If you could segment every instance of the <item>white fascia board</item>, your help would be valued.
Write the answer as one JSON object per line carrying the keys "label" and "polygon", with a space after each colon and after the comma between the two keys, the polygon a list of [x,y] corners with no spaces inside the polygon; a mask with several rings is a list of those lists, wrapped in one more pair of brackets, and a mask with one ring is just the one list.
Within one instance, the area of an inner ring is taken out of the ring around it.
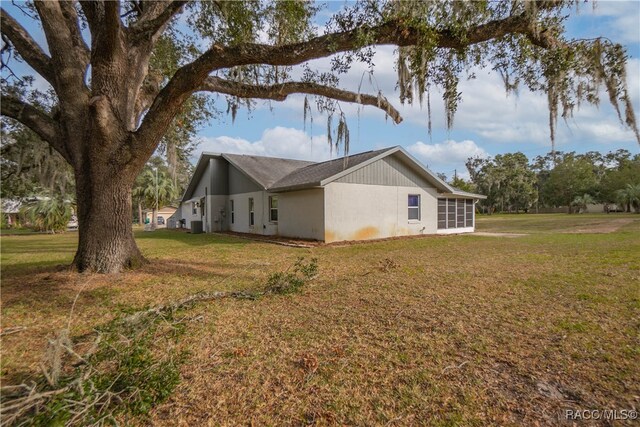
{"label": "white fascia board", "polygon": [[438,197],[453,197],[451,198],[458,197],[466,198],[479,199],[487,199],[487,196],[474,193],[472,193],[461,191],[452,191],[454,192],[444,193],[440,193],[439,192]]}

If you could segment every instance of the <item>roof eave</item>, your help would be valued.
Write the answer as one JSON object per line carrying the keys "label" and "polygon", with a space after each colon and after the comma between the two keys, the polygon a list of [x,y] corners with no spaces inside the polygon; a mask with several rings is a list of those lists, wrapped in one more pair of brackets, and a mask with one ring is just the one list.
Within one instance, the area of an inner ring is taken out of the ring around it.
{"label": "roof eave", "polygon": [[454,196],[468,198],[479,199],[483,199],[481,200],[487,199],[487,196],[474,193],[472,193],[461,191],[451,191],[453,192],[443,193],[439,193],[438,196]]}
{"label": "roof eave", "polygon": [[201,179],[203,173],[197,173],[198,169],[201,165],[205,158],[209,159],[212,157],[221,157],[222,155],[221,153],[207,152],[202,152],[195,167],[193,176],[191,178],[180,200],[181,204],[191,198],[187,198],[187,195],[191,196],[197,185],[195,178],[198,177],[197,182]]}
{"label": "roof eave", "polygon": [[319,188],[323,187],[319,181],[314,183],[308,183],[290,186],[268,188],[267,191],[273,193],[285,192],[292,191],[303,190],[308,189]]}

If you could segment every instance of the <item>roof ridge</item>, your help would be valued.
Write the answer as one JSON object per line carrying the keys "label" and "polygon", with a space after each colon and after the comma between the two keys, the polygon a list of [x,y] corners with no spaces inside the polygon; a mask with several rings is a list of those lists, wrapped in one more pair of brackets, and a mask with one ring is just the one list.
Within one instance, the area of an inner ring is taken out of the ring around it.
{"label": "roof ridge", "polygon": [[[388,147],[376,150],[370,150],[357,153],[346,156],[346,160],[352,157],[366,154],[376,152],[385,152],[397,147],[398,146],[394,146],[392,147]],[[343,157],[332,159],[327,160],[320,162],[314,163],[318,165],[326,163],[345,159],[344,155]]]}
{"label": "roof ridge", "polygon": [[250,154],[244,154],[228,153],[224,152],[219,154],[222,156],[232,156],[249,157],[253,157],[280,160],[293,161],[311,163],[316,163],[316,162],[309,160],[303,160],[290,158],[280,157],[267,156]]}

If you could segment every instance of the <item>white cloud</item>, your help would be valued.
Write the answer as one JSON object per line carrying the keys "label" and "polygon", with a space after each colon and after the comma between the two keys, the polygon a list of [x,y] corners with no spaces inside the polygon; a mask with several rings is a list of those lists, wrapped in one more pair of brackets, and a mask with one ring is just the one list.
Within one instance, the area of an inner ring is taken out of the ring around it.
{"label": "white cloud", "polygon": [[457,142],[453,140],[447,140],[441,143],[431,144],[426,144],[420,141],[406,147],[408,151],[414,155],[426,165],[428,165],[432,170],[450,169],[454,166],[460,167],[464,167],[464,164],[469,157],[488,157],[488,153],[473,141],[467,140]]}
{"label": "white cloud", "polygon": [[590,26],[585,29],[592,32],[594,36],[600,35],[604,32],[617,42],[626,44],[633,43],[638,43],[640,36],[638,29],[638,23],[640,19],[640,4],[636,1],[603,1],[593,2],[593,7],[584,8],[581,12],[581,15],[610,18],[609,20],[593,19]]}
{"label": "white cloud", "polygon": [[243,154],[287,158],[303,160],[321,161],[329,159],[331,155],[325,135],[311,137],[302,130],[277,126],[279,127],[266,129],[259,140],[252,142],[245,139],[227,136],[211,137],[202,137],[199,148],[204,151],[223,153]]}

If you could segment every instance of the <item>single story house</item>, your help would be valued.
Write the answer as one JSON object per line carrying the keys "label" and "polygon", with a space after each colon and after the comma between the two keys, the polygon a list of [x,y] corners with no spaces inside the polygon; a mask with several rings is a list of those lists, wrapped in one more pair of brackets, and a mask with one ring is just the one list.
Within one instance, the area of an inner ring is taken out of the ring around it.
{"label": "single story house", "polygon": [[279,158],[219,153],[202,153],[174,218],[190,229],[192,221],[202,221],[203,232],[228,231],[309,239],[328,242],[372,239],[408,235],[462,233],[474,232],[475,226],[475,202],[483,196],[457,190],[440,179],[400,146],[351,155],[319,163]]}
{"label": "single story house", "polygon": [[[177,208],[173,206],[163,206],[157,211],[156,218],[158,223],[156,228],[163,228],[167,226],[167,220],[175,214]],[[144,213],[145,222],[151,223],[153,219],[153,210],[145,210]]]}
{"label": "single story house", "polygon": [[18,220],[22,203],[20,200],[12,199],[2,199],[0,203],[0,207],[1,213],[4,217],[3,219],[6,226],[10,228],[14,226],[18,223]]}

